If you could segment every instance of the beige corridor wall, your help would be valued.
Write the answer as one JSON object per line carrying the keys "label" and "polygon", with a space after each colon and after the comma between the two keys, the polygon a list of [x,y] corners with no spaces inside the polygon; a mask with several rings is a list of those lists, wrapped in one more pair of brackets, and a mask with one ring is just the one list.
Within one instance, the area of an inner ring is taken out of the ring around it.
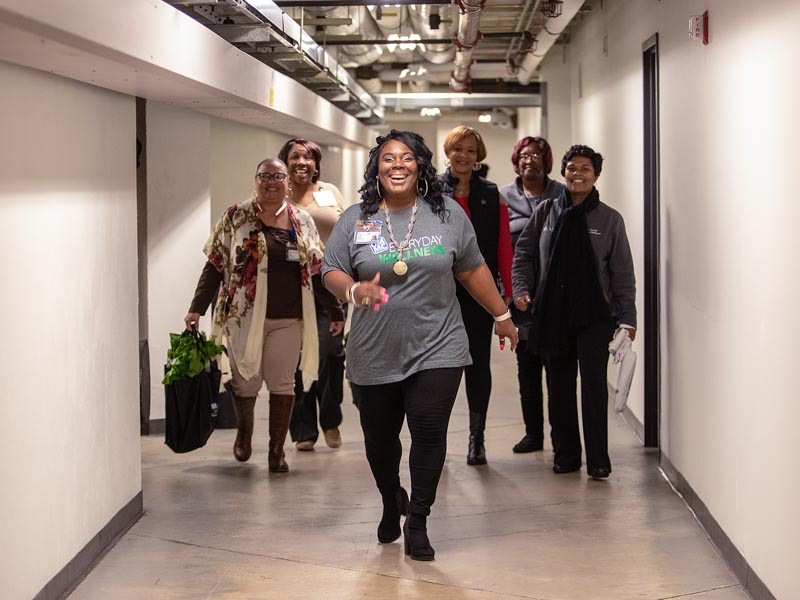
{"label": "beige corridor wall", "polygon": [[[191,302],[199,276],[205,262],[202,250],[210,230],[210,117],[200,113],[155,102],[147,102],[147,143],[148,207],[147,211],[148,335],[151,371],[151,420],[165,418],[164,389],[161,380],[169,342],[169,332],[182,332],[184,318]],[[201,319],[200,330],[210,333],[210,319],[208,315]]]}
{"label": "beige corridor wall", "polygon": [[4,333],[0,350],[3,378],[0,410],[4,416],[0,431],[2,497],[0,525],[4,542],[0,551],[0,597],[32,598],[123,508],[141,492],[138,403],[137,257],[135,167],[135,99],[0,61],[0,128],[3,138],[0,148],[0,233],[5,249],[0,271],[3,287],[0,302]]}
{"label": "beige corridor wall", "polygon": [[[800,236],[795,232],[800,215],[796,181],[797,141],[800,137],[800,39],[795,28],[800,21],[800,2],[781,0],[756,4],[747,0],[703,1],[607,0],[593,3],[592,13],[573,33],[566,67],[570,76],[572,140],[593,145],[608,158],[598,185],[602,199],[623,212],[631,239],[639,282],[643,278],[642,193],[642,42],[658,32],[660,57],[662,361],[662,448],[755,571],[777,598],[796,598],[800,583],[797,566],[800,549],[800,478],[797,474],[797,426],[800,416],[795,368],[798,357],[800,281]],[[687,38],[688,17],[709,9],[711,44]],[[638,371],[632,404],[641,411],[642,377]],[[602,53],[605,35],[609,52]],[[639,310],[643,307],[640,282]]]}

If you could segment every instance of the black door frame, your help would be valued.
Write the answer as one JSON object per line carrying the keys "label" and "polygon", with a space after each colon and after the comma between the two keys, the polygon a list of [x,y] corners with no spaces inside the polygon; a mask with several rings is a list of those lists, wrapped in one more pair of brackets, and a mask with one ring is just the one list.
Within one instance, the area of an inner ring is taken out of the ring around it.
{"label": "black door frame", "polygon": [[643,61],[644,173],[644,354],[644,446],[649,447],[660,447],[660,280],[659,276],[660,260],[659,107],[658,38],[657,32],[642,44]]}

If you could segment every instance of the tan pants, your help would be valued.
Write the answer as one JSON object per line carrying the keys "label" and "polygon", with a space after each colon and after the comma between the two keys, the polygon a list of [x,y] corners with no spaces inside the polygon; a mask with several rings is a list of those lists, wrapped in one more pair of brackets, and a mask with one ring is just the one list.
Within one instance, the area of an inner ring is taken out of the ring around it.
{"label": "tan pants", "polygon": [[303,324],[301,319],[265,319],[262,359],[260,373],[250,379],[244,379],[240,374],[231,356],[232,378],[232,383],[234,394],[240,397],[256,397],[264,381],[270,394],[287,395],[294,395],[294,381],[301,348]]}

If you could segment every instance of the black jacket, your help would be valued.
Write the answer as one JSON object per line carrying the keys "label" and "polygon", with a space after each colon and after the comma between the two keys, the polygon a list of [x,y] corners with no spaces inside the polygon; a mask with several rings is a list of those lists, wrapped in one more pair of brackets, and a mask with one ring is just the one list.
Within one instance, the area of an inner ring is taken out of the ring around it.
{"label": "black jacket", "polygon": [[[470,181],[470,189],[468,202],[471,222],[475,231],[479,248],[494,279],[498,281],[498,252],[500,229],[500,198],[497,186],[493,183],[474,173]],[[449,168],[438,176],[443,185],[443,195],[455,198],[454,190],[459,180],[450,174]]]}

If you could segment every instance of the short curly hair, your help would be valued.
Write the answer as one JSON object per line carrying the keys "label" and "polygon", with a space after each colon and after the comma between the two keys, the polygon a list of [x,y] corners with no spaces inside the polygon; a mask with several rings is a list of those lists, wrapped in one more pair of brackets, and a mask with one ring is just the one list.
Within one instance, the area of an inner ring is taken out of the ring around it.
{"label": "short curly hair", "polygon": [[550,174],[553,166],[553,157],[551,147],[545,138],[541,137],[526,136],[519,140],[514,147],[511,157],[513,168],[515,173],[519,174],[519,157],[524,148],[532,144],[537,146],[541,154],[545,174]]}
{"label": "short curly hair", "polygon": [[378,211],[381,201],[381,197],[378,192],[378,167],[381,149],[390,141],[397,141],[407,146],[414,156],[418,169],[417,191],[422,200],[431,206],[433,212],[445,223],[449,215],[442,192],[442,184],[432,163],[432,152],[426,145],[423,138],[417,133],[392,129],[386,136],[380,136],[376,138],[376,144],[370,151],[364,174],[364,183],[359,191],[362,202],[361,213],[363,218],[367,218]]}
{"label": "short curly hair", "polygon": [[561,170],[561,175],[564,176],[567,163],[575,157],[581,157],[588,158],[592,163],[595,176],[599,176],[601,172],[604,158],[600,153],[585,145],[573,145],[567,150],[562,159]]}
{"label": "short curly hair", "polygon": [[319,178],[321,170],[321,150],[318,144],[310,140],[302,138],[294,138],[287,141],[280,150],[278,156],[284,163],[288,165],[288,157],[294,145],[299,145],[303,147],[310,153],[314,160],[315,164],[315,169],[311,179],[312,183],[316,183]]}

